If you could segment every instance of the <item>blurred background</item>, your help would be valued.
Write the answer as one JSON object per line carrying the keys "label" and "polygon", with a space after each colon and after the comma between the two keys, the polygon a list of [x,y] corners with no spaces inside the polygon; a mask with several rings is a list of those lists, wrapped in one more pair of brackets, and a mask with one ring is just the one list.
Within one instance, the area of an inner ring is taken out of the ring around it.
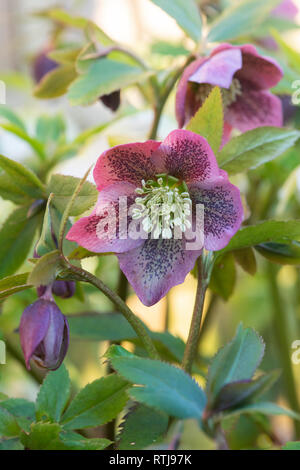
{"label": "blurred background", "polygon": [[[48,47],[54,35],[53,24],[46,19],[35,15],[39,10],[58,6],[57,1],[43,0],[0,0],[0,79],[6,83],[6,106],[11,108],[23,118],[30,129],[34,129],[37,116],[62,114],[65,124],[67,137],[71,140],[84,130],[113,119],[114,114],[100,102],[88,107],[71,107],[66,97],[49,100],[39,100],[33,96],[33,64],[37,55]],[[200,352],[204,362],[217,351],[219,347],[232,338],[239,323],[255,328],[265,340],[267,347],[262,369],[269,370],[282,367],[278,345],[274,331],[274,293],[266,276],[266,261],[256,254],[258,266],[256,276],[250,276],[239,267],[227,270],[225,280],[228,284],[227,301],[210,290],[205,309],[209,314],[205,322]],[[162,70],[181,60],[181,54],[190,48],[189,41],[173,20],[148,0],[65,0],[58,5],[77,15],[90,18],[114,39],[133,50],[154,66]],[[57,164],[53,171],[81,177],[86,169],[109,146],[132,141],[145,140],[150,128],[153,114],[151,109],[146,109],[137,88],[131,87],[122,92],[122,106],[132,106],[136,112],[112,124],[102,133],[93,137],[73,158]],[[0,325],[2,336],[9,340],[6,365],[0,365],[0,392],[16,397],[34,399],[37,393],[40,379],[39,372],[27,373],[18,352],[18,336],[16,332],[23,309],[36,298],[36,292],[29,290],[11,297],[1,304]],[[194,299],[196,280],[189,274],[184,284],[172,289],[167,298],[150,308],[144,307],[131,291],[127,303],[144,321],[152,330],[163,331],[167,326],[172,333],[185,340],[187,336]],[[105,369],[101,357],[108,344],[72,338],[66,363],[76,390],[103,374]],[[276,278],[280,286],[291,342],[300,337],[297,331],[300,321],[300,272],[298,266],[280,266],[276,271]],[[86,312],[110,312],[113,306],[100,294],[88,287],[82,287],[75,297],[66,301],[57,298],[58,305],[65,315]],[[259,425],[244,417],[232,437],[232,446],[245,447],[259,443],[263,446],[267,446],[270,438]],[[118,266],[114,256],[85,259],[82,265],[102,278],[114,289],[118,283]],[[28,161],[31,157],[30,146],[10,133],[0,129],[0,153],[19,161]],[[214,446],[200,432],[193,423],[187,422],[182,444],[183,448],[208,448]],[[168,103],[159,131],[159,137],[164,138],[168,132],[177,127],[174,112],[174,95]],[[279,417],[274,419],[276,433],[275,440],[290,440],[293,435],[293,425],[289,418]],[[201,1],[201,8],[212,17],[223,7],[233,2]],[[284,38],[300,53],[300,32],[297,28],[284,34]],[[0,225],[5,220],[13,208],[13,203],[0,199]],[[300,170],[294,174],[295,210],[299,210],[300,192]],[[280,383],[272,392],[273,396],[280,404],[288,405]],[[63,40],[75,43],[80,40],[80,32],[73,30]],[[293,370],[300,401],[300,365],[295,365]],[[236,182],[247,194],[249,182],[238,176]],[[173,53],[162,53],[165,40],[174,44]],[[298,149],[294,149],[290,157],[300,162]],[[259,191],[269,191],[267,182]],[[26,272],[26,263],[19,271]],[[255,178],[265,178],[261,172]],[[295,21],[299,24],[299,14]]]}

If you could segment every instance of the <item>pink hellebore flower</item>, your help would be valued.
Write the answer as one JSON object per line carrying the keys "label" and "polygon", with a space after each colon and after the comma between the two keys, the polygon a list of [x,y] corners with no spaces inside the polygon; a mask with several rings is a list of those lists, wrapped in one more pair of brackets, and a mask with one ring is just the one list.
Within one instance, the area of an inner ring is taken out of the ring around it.
{"label": "pink hellebore flower", "polygon": [[[99,158],[94,170],[94,179],[100,192],[97,204],[91,215],[76,222],[66,236],[68,240],[75,241],[87,249],[96,252],[116,252],[120,266],[142,302],[148,306],[155,304],[175,285],[182,283],[187,275],[192,269],[204,246],[208,250],[219,250],[226,246],[241,225],[243,213],[239,189],[229,182],[226,172],[218,168],[217,162],[212,150],[204,138],[187,130],[175,130],[162,142],[151,141],[117,146],[103,153]],[[139,219],[141,224],[147,235],[154,229],[154,236],[145,238],[141,237],[121,236],[121,229],[118,225],[117,238],[99,236],[99,228],[109,211],[107,204],[111,203],[118,214],[120,196],[127,196],[130,203],[134,203],[131,220]],[[188,224],[186,217],[187,204],[194,211],[197,204],[204,204],[204,225],[199,230],[204,231],[204,242],[194,250],[186,249],[185,235],[180,240],[173,236],[172,230],[179,227],[183,235]],[[165,214],[167,223],[164,227],[157,218],[161,211]]]}
{"label": "pink hellebore flower", "polygon": [[299,10],[298,8],[293,1],[294,0],[283,0],[277,7],[272,10],[271,15],[283,18],[293,21],[297,15]]}
{"label": "pink hellebore flower", "polygon": [[243,132],[262,126],[282,126],[282,107],[279,98],[267,91],[276,85],[281,79],[283,75],[282,71],[278,64],[271,58],[260,56],[253,45],[234,46],[227,44],[222,44],[214,50],[208,58],[200,58],[191,63],[186,69],[179,83],[176,98],[176,114],[179,127],[183,127],[196,112],[203,103],[214,86],[221,87],[225,112],[224,141],[228,140],[231,130],[235,128]]}

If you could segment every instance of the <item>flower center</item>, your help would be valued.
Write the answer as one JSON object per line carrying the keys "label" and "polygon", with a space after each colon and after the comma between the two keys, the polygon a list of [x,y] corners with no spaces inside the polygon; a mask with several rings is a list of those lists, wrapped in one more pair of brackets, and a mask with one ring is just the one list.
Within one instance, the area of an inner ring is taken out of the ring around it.
{"label": "flower center", "polygon": [[[227,108],[233,103],[236,102],[237,98],[242,94],[242,87],[240,81],[236,78],[234,78],[229,88],[230,89],[222,88],[221,89],[224,107]],[[196,97],[202,104],[208,96],[211,91],[214,87],[209,84],[202,84],[197,87]]]}
{"label": "flower center", "polygon": [[192,202],[189,196],[186,184],[174,177],[165,174],[157,176],[157,180],[149,180],[146,182],[142,179],[142,187],[135,190],[139,196],[135,199],[136,206],[133,210],[132,218],[136,220],[142,219],[142,226],[145,232],[149,233],[153,232],[153,238],[158,239],[160,236],[164,239],[170,239],[173,235],[173,230],[176,226],[184,233],[191,225],[189,218],[191,214],[191,206]]}

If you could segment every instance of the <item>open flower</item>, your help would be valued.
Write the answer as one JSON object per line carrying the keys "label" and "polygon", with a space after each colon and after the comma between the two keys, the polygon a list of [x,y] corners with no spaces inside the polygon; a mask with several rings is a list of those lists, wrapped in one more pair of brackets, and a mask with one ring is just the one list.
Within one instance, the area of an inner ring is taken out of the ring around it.
{"label": "open flower", "polygon": [[20,325],[20,337],[21,345],[24,355],[27,368],[30,369],[30,361],[31,359],[41,367],[52,370],[56,370],[61,364],[67,352],[69,341],[69,330],[66,317],[62,314],[55,302],[51,300],[41,298],[26,308],[22,315]]}
{"label": "open flower", "polygon": [[282,126],[282,109],[280,100],[267,90],[276,85],[282,78],[282,71],[278,64],[272,59],[258,54],[255,47],[251,45],[235,46],[228,44],[222,44],[214,50],[208,58],[200,58],[191,63],[186,69],[179,83],[176,98],[176,114],[179,127],[183,127],[196,112],[203,103],[214,86],[218,86],[221,88],[225,113],[225,120],[224,137],[226,142],[233,127],[243,132],[262,126]]}
{"label": "open flower", "polygon": [[[243,213],[239,190],[229,182],[226,172],[219,169],[213,153],[205,138],[186,130],[177,130],[170,133],[163,143],[152,141],[117,146],[103,153],[99,158],[94,170],[94,179],[100,192],[97,204],[91,215],[76,222],[68,233],[67,238],[94,252],[116,252],[121,268],[143,303],[148,306],[155,304],[165,295],[172,286],[182,283],[193,267],[203,247],[209,250],[219,250],[226,246],[241,225]],[[121,212],[120,197],[125,197],[133,204],[127,218],[130,222],[127,237],[118,221],[114,237],[103,235],[103,220],[106,225]],[[186,233],[191,226],[190,217],[190,207],[196,213],[197,205],[204,208],[204,221],[200,227],[196,224],[196,238],[198,232],[204,232],[201,244],[192,249],[187,249],[187,237]],[[140,237],[132,236],[131,222],[139,223],[141,228]],[[181,239],[175,237],[175,231],[181,235]]]}

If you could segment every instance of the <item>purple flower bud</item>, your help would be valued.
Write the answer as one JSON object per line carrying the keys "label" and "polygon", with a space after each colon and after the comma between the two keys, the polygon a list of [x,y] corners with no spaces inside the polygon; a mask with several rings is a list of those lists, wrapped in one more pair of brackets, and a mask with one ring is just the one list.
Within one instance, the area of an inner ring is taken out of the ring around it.
{"label": "purple flower bud", "polygon": [[[66,281],[58,280],[53,282],[52,287],[52,293],[57,296],[65,299],[73,296],[75,292],[75,282],[73,281]],[[47,286],[40,285],[37,289],[37,293],[39,297],[43,297],[46,292],[47,288]]]}
{"label": "purple flower bud", "polygon": [[60,366],[63,361],[67,351],[69,342],[69,329],[67,320],[53,301],[43,299],[39,299],[25,309],[22,315],[19,329],[21,345],[24,355],[27,369],[30,369],[30,360],[32,359],[41,367],[52,370],[56,370]]}
{"label": "purple flower bud", "polygon": [[58,67],[58,63],[54,61],[46,55],[50,52],[50,49],[46,49],[39,54],[38,55],[35,59],[33,65],[33,76],[37,84],[38,83],[39,83],[46,74]]}
{"label": "purple flower bud", "polygon": [[100,98],[100,99],[104,105],[112,111],[115,112],[119,108],[121,100],[120,93],[120,89],[109,94],[103,95]]}

